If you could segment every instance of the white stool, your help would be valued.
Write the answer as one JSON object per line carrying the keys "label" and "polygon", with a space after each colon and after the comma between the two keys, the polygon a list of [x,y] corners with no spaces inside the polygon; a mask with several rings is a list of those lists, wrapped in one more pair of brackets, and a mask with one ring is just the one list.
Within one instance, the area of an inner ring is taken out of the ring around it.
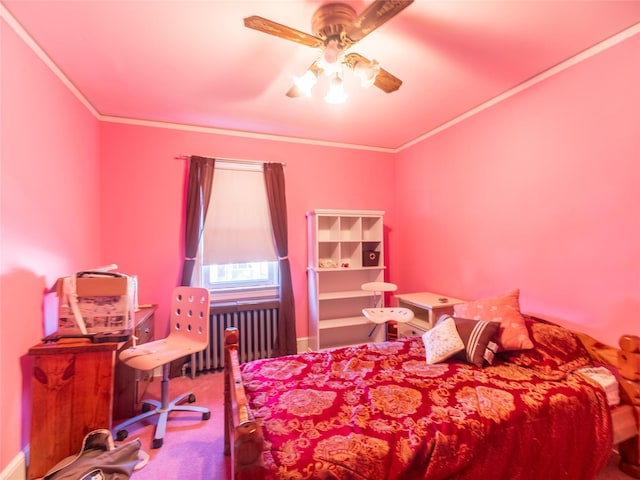
{"label": "white stool", "polygon": [[383,307],[384,302],[383,299],[383,293],[388,292],[397,291],[397,285],[389,282],[369,282],[361,285],[361,289],[367,291],[373,292],[374,298],[374,307]]}
{"label": "white stool", "polygon": [[384,303],[383,298],[384,292],[397,291],[397,285],[389,282],[369,282],[361,285],[361,290],[370,291],[374,293],[374,307],[370,308],[364,308],[362,311],[363,315],[370,321],[375,324],[368,334],[370,338],[379,324],[385,324],[389,321],[393,321],[405,323],[414,318],[414,312],[408,308],[400,307],[383,307]]}
{"label": "white stool", "polygon": [[407,308],[401,307],[382,307],[380,308],[366,308],[362,310],[363,315],[372,322],[376,324],[382,324],[388,321],[394,321],[402,323],[408,322],[414,318],[414,312]]}

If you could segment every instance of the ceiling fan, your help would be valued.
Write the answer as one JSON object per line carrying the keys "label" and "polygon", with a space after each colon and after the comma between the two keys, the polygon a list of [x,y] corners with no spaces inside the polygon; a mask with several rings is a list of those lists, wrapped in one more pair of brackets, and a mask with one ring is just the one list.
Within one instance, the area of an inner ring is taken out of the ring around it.
{"label": "ceiling fan", "polygon": [[361,79],[363,86],[374,85],[389,94],[401,87],[402,81],[380,67],[377,61],[368,59],[350,50],[358,42],[409,6],[415,0],[379,0],[372,2],[359,16],[351,6],[345,3],[330,3],[320,6],[313,15],[311,24],[313,34],[309,34],[258,16],[251,16],[244,19],[245,26],[256,30],[320,50],[320,54],[303,75],[294,79],[294,84],[286,94],[290,97],[310,96],[310,91],[322,73],[332,76],[329,93],[325,100],[331,103],[341,103],[346,96],[342,90],[342,73],[344,68],[351,70]]}

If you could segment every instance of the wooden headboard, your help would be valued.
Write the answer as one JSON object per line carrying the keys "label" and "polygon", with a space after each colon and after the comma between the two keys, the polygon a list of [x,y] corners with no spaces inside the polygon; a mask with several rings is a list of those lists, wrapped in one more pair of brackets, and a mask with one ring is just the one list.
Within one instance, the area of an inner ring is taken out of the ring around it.
{"label": "wooden headboard", "polygon": [[[633,425],[627,425],[630,436],[618,444],[618,450],[621,456],[620,467],[622,471],[635,478],[640,478],[640,336],[625,335],[619,341],[620,349],[618,353],[618,367],[621,377],[620,382],[621,400],[624,405],[620,408],[632,408],[632,417],[635,421],[635,431],[632,430]],[[620,432],[626,425],[619,425]],[[615,423],[615,409],[612,414]]]}
{"label": "wooden headboard", "polygon": [[239,366],[238,351],[239,336],[238,329],[234,327],[228,327],[225,331],[225,361],[224,372],[225,394],[225,440],[224,455],[231,455],[232,480],[260,480],[264,479],[263,458],[263,437],[261,428],[259,423],[255,421],[246,397]]}

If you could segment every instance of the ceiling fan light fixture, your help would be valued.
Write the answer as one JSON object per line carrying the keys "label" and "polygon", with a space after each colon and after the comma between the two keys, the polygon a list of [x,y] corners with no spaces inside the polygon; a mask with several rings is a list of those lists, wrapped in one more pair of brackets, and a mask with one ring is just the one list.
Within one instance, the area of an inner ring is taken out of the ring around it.
{"label": "ceiling fan light fixture", "polygon": [[402,81],[380,67],[377,61],[371,61],[352,50],[355,45],[394,17],[416,0],[374,0],[359,15],[347,0],[334,0],[319,6],[311,18],[312,35],[304,32],[255,15],[244,18],[244,26],[319,50],[318,55],[303,77],[294,78],[294,83],[286,93],[287,97],[311,96],[311,90],[324,72],[330,80],[329,92],[324,99],[330,103],[343,103],[347,97],[341,81],[345,70],[350,70],[360,79],[362,87],[375,86],[386,93],[394,92],[401,86]]}
{"label": "ceiling fan light fixture", "polygon": [[354,67],[354,74],[360,79],[362,87],[367,88],[373,85],[380,71],[380,67],[379,63],[375,59],[371,63],[367,64],[364,62],[357,62]]}
{"label": "ceiling fan light fixture", "polygon": [[317,77],[315,73],[311,70],[307,70],[302,77],[294,77],[293,82],[295,86],[302,95],[309,97],[311,97],[311,90],[317,82]]}
{"label": "ceiling fan light fixture", "polygon": [[341,76],[337,74],[332,78],[329,87],[329,89],[324,99],[327,103],[334,104],[341,104],[345,102],[348,96],[344,90],[343,82]]}
{"label": "ceiling fan light fixture", "polygon": [[344,58],[343,51],[339,44],[338,40],[332,39],[328,41],[318,61],[319,67],[323,69],[326,75],[330,76],[339,72],[342,70],[342,65]]}

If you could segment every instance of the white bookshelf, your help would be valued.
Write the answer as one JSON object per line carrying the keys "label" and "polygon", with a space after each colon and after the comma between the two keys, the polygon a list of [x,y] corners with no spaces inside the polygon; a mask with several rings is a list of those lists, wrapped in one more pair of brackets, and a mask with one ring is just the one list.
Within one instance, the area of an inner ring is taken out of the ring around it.
{"label": "white bookshelf", "polygon": [[[384,328],[377,328],[372,336],[368,336],[374,326],[362,314],[362,309],[373,306],[373,293],[361,290],[362,283],[384,281],[384,236],[383,221],[384,211],[317,209],[307,213],[308,231],[308,277],[309,299],[309,349],[317,350],[384,340]],[[377,264],[369,266],[364,264],[370,257],[369,252],[377,252]]]}

